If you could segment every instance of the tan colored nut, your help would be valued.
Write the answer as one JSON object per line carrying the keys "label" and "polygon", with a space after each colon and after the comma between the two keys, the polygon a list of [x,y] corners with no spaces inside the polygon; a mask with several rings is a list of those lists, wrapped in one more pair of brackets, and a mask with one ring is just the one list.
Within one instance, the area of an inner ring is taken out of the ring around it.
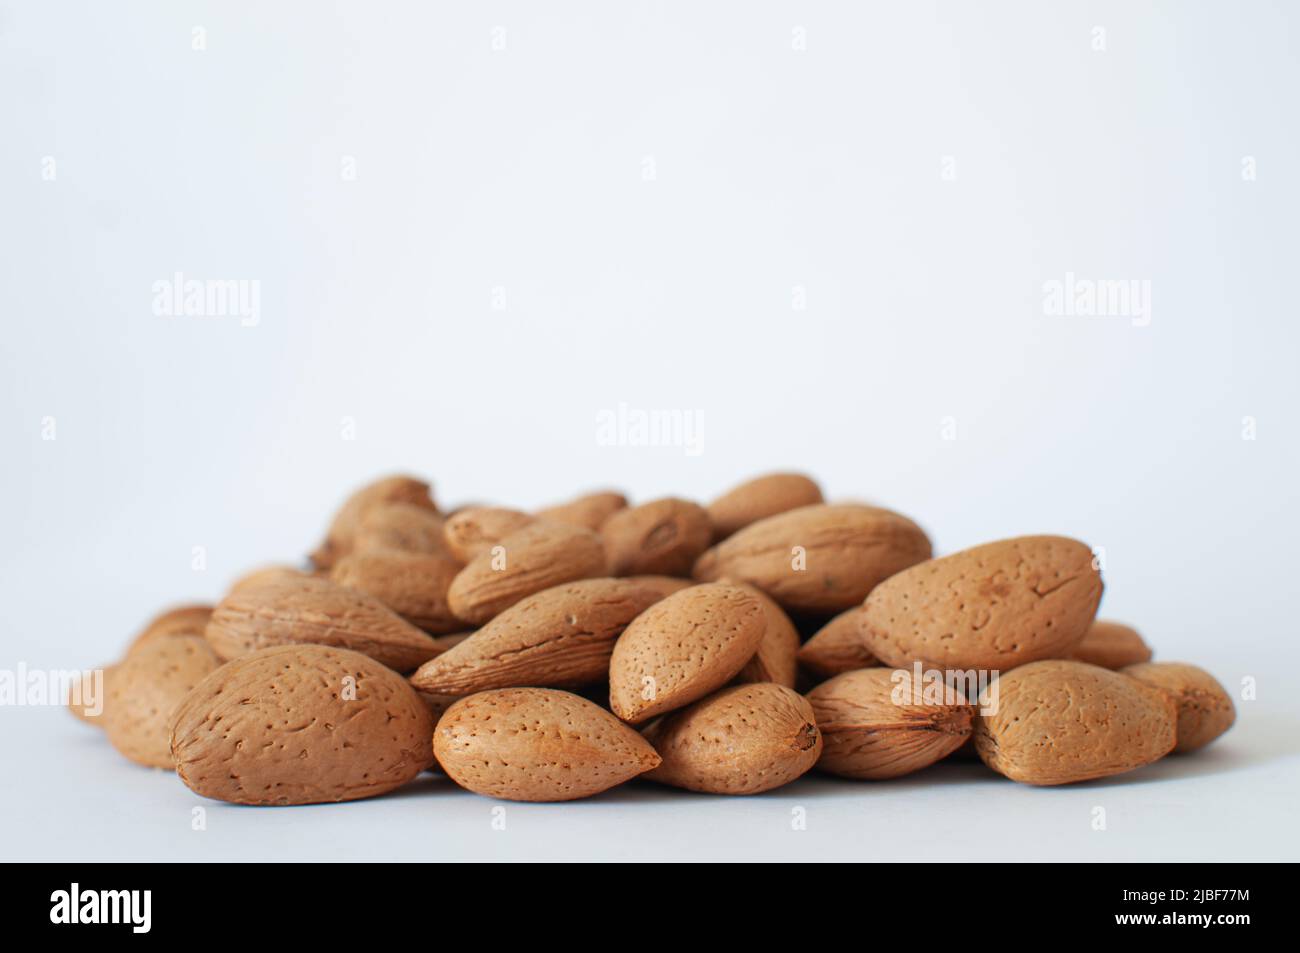
{"label": "tan colored nut", "polygon": [[179,776],[190,789],[205,797],[242,804],[281,805],[343,801],[383,794],[405,784],[431,764],[434,721],[426,704],[401,676],[361,653],[319,645],[290,645],[265,649],[232,661],[208,676],[188,694],[177,709],[171,732],[171,752]]}
{"label": "tan colored nut", "polygon": [[171,770],[170,739],[171,719],[178,705],[203,678],[220,667],[222,662],[201,635],[178,635],[153,641],[140,647],[115,668],[104,707],[103,724],[109,742],[123,755],[138,764]]}
{"label": "tan colored nut", "polygon": [[463,623],[452,613],[448,601],[448,591],[461,566],[446,555],[411,552],[390,549],[353,552],[336,562],[331,572],[332,582],[370,595],[414,626],[432,634],[448,634],[463,629]]}
{"label": "tan colored nut", "polygon": [[436,512],[431,496],[429,484],[416,478],[403,475],[396,475],[377,480],[357,490],[346,500],[333,519],[324,542],[311,556],[314,565],[321,569],[330,569],[335,561],[351,551],[362,520],[371,508],[390,503],[408,503]]}
{"label": "tan colored nut", "polygon": [[814,766],[823,747],[809,702],[789,688],[765,682],[726,688],[652,723],[644,733],[664,762],[646,775],[647,779],[690,790],[721,794],[749,795],[771,790],[792,782]]}
{"label": "tan colored nut", "polygon": [[819,504],[796,509],[755,522],[702,554],[692,570],[696,580],[711,581],[729,577],[745,581],[765,591],[786,609],[798,612],[826,613],[842,611],[860,603],[873,588],[890,576],[931,556],[930,541],[913,521],[887,510],[855,504]]}
{"label": "tan colored nut", "polygon": [[1002,675],[996,686],[996,713],[977,715],[974,734],[977,753],[988,766],[1014,780],[1035,785],[1057,785],[1116,775],[1154,762],[1175,748],[1176,704],[1164,692],[1126,675],[1072,660],[1043,660],[1024,665]]}
{"label": "tan colored nut", "polygon": [[625,577],[630,581],[635,583],[642,587],[651,589],[657,593],[661,599],[681,590],[696,585],[692,580],[669,576],[640,574]]}
{"label": "tan colored nut", "polygon": [[446,521],[444,528],[444,541],[447,549],[463,563],[468,563],[489,550],[507,536],[535,521],[535,517],[517,510],[499,507],[475,507],[460,511]]}
{"label": "tan colored nut", "polygon": [[874,590],[865,602],[862,633],[870,651],[889,666],[908,667],[917,660],[932,668],[1006,670],[1039,659],[1068,657],[1093,621],[1104,588],[1087,544],[1060,536],[1028,536],[986,544],[919,565],[891,577]]}
{"label": "tan colored nut", "polygon": [[879,662],[867,647],[861,630],[863,609],[859,606],[836,615],[812,636],[798,651],[798,662],[815,675],[822,678],[828,678],[845,672],[878,666]]}
{"label": "tan colored nut", "polygon": [[232,659],[269,647],[300,644],[318,644],[359,651],[398,671],[411,671],[439,652],[429,635],[410,624],[373,597],[312,575],[297,579],[281,579],[243,587],[231,593],[215,608],[205,636],[222,659]]}
{"label": "tan colored nut", "polygon": [[444,519],[441,514],[425,506],[407,502],[392,502],[372,506],[360,519],[351,552],[369,552],[379,550],[397,550],[406,552],[454,557],[444,542]]}
{"label": "tan colored nut", "polygon": [[[229,585],[228,592],[232,592],[247,586],[257,586],[273,581],[293,580],[307,576],[315,575],[314,571],[304,571],[291,566],[275,564],[258,567],[249,571],[238,577]],[[204,631],[200,628],[199,635]]]}
{"label": "tan colored nut", "polygon": [[619,510],[609,517],[601,528],[611,574],[617,576],[639,574],[688,575],[696,559],[709,545],[712,535],[712,527],[705,511],[695,503],[675,498],[667,498]]}
{"label": "tan colored nut", "polygon": [[439,720],[434,739],[435,755],[444,772],[457,784],[482,795],[518,801],[564,801],[595,795],[657,766],[661,759],[641,736],[600,707],[571,693],[545,688],[511,688],[476,693],[453,704]]}
{"label": "tan colored nut", "polygon": [[737,676],[759,648],[769,621],[761,603],[752,594],[737,586],[710,584],[690,587],[655,603],[634,619],[618,639],[610,661],[610,700],[613,713],[625,721],[639,723],[697,700],[718,689]]}
{"label": "tan colored nut", "polygon": [[89,679],[85,678],[85,672],[78,674],[70,684],[67,702],[67,707],[73,716],[84,723],[100,728],[104,726],[104,714],[112,691],[111,680],[120,663],[89,670]]}
{"label": "tan colored nut", "polygon": [[1226,732],[1235,722],[1236,713],[1232,698],[1220,683],[1206,671],[1190,664],[1173,662],[1157,663],[1148,662],[1130,665],[1122,669],[1122,673],[1164,691],[1173,698],[1177,706],[1176,751],[1182,753],[1196,750],[1210,743]]}
{"label": "tan colored nut", "polygon": [[941,685],[916,684],[911,673],[878,667],[842,673],[815,687],[808,696],[825,743],[817,768],[832,774],[855,779],[880,780],[902,776],[931,765],[961,747],[970,735],[974,709],[960,693]]}
{"label": "tan colored nut", "polygon": [[501,542],[466,565],[453,581],[448,594],[449,603],[456,616],[472,625],[481,625],[527,596],[559,584],[605,575],[605,555],[600,539],[594,532],[566,524],[538,521],[505,537]]}
{"label": "tan colored nut", "polygon": [[534,514],[538,519],[578,526],[594,531],[599,531],[604,523],[611,515],[627,506],[627,500],[622,494],[610,491],[603,491],[584,495],[569,502],[541,509]]}
{"label": "tan colored nut", "polygon": [[417,689],[434,694],[459,695],[506,687],[574,687],[606,680],[614,644],[630,621],[660,598],[656,592],[624,579],[597,578],[562,584],[527,597],[496,616],[482,628],[450,650],[423,665],[410,680]]}
{"label": "tan colored nut", "polygon": [[128,656],[143,646],[155,640],[188,635],[202,636],[213,609],[208,603],[180,606],[164,611],[149,622],[128,647],[126,652]]}
{"label": "tan colored nut", "polygon": [[743,683],[773,683],[791,689],[795,687],[797,676],[797,655],[800,645],[799,633],[791,619],[777,603],[759,589],[742,583],[737,583],[762,603],[766,618],[765,633],[756,652],[737,677],[737,681]]}
{"label": "tan colored nut", "polygon": [[1073,659],[1117,671],[1129,665],[1150,661],[1153,653],[1137,631],[1129,626],[1110,621],[1096,620],[1091,625],[1071,655]]}
{"label": "tan colored nut", "polygon": [[805,475],[796,473],[774,473],[755,478],[735,487],[712,502],[707,509],[714,531],[714,540],[719,541],[760,520],[802,507],[823,502],[822,491],[815,481]]}

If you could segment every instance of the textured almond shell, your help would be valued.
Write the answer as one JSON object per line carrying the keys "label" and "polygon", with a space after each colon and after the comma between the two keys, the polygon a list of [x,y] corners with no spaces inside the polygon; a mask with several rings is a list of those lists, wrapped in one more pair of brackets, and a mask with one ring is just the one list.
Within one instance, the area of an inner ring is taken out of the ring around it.
{"label": "textured almond shell", "polygon": [[617,511],[606,520],[600,530],[605,546],[610,574],[617,576],[637,574],[688,575],[696,559],[710,544],[713,531],[707,513],[698,505],[684,499],[666,498]]}
{"label": "textured almond shell", "polygon": [[627,500],[623,494],[611,491],[602,491],[583,495],[569,502],[541,509],[534,514],[538,519],[578,526],[595,531],[600,530],[605,521],[616,512],[628,506]]}
{"label": "textured almond shell", "polygon": [[180,606],[166,610],[151,620],[129,645],[126,654],[129,655],[141,647],[155,640],[178,636],[195,635],[202,636],[214,607],[205,603]]}
{"label": "textured almond shell", "polygon": [[421,667],[410,680],[419,690],[435,694],[462,695],[492,689],[522,686],[570,688],[607,679],[610,657],[616,640],[635,617],[659,599],[658,593],[628,580],[597,578],[559,585],[530,596],[502,612],[467,639]]}
{"label": "textured almond shell", "polygon": [[360,519],[352,547],[353,552],[367,552],[377,550],[395,550],[414,553],[451,555],[444,541],[444,519],[439,513],[423,505],[407,502],[389,502],[371,506]]}
{"label": "textured almond shell", "polygon": [[742,587],[710,583],[685,589],[657,602],[632,621],[616,643],[610,662],[610,701],[613,712],[625,721],[639,723],[702,698],[737,676],[757,650],[767,629],[767,617],[761,603]]}
{"label": "textured almond shell", "polygon": [[562,583],[605,575],[605,557],[600,539],[594,532],[575,526],[539,521],[509,535],[498,544],[505,560],[505,569],[493,569],[494,555],[492,551],[484,553],[465,566],[453,581],[448,593],[449,604],[457,617],[473,625],[481,625],[527,596]]}
{"label": "textured almond shell", "polygon": [[447,519],[444,528],[444,545],[461,563],[468,563],[490,549],[508,535],[534,522],[535,517],[517,510],[499,507],[472,507],[460,511]]}
{"label": "textured almond shell", "polygon": [[825,743],[817,768],[829,773],[855,779],[882,780],[901,776],[931,765],[961,747],[970,734],[975,709],[963,700],[953,704],[913,701],[908,681],[898,705],[893,694],[898,686],[893,669],[871,668],[842,673],[816,687],[807,694]]}
{"label": "textured almond shell", "polygon": [[410,671],[439,653],[428,634],[412,626],[373,597],[317,577],[304,576],[299,579],[272,580],[233,591],[215,608],[205,634],[220,657],[230,660],[272,646],[298,644],[320,644],[359,651],[398,671]]}
{"label": "textured almond shell", "polygon": [[[702,554],[692,570],[696,580],[709,581],[730,577],[758,586],[789,611],[837,613],[860,603],[881,580],[931,557],[930,542],[922,530],[908,518],[884,509],[856,504],[821,504],[803,507],[755,522]],[[795,547],[802,548],[802,568],[797,568]]]}
{"label": "textured almond shell", "polygon": [[187,786],[204,797],[244,804],[279,805],[343,801],[383,794],[403,785],[431,764],[434,721],[427,705],[401,676],[361,653],[318,645],[272,647],[230,662],[203,680],[179,705],[171,731],[171,752],[179,775]]}
{"label": "textured almond shell", "polygon": [[626,577],[629,581],[634,582],[644,588],[649,588],[655,591],[662,599],[674,593],[695,585],[693,580],[654,574],[647,575],[639,574]]}
{"label": "textured almond shell", "polygon": [[646,775],[649,780],[700,792],[742,795],[760,793],[788,784],[813,767],[822,751],[822,742],[810,703],[793,690],[770,682],[729,687],[652,723],[644,733],[664,761]]}
{"label": "textured almond shell", "polygon": [[409,503],[432,511],[436,510],[431,497],[429,484],[416,478],[403,475],[394,475],[377,480],[358,489],[342,505],[331,522],[325,541],[310,557],[317,568],[329,569],[336,560],[351,551],[362,520],[373,507],[389,503]]}
{"label": "textured almond shell", "polygon": [[102,721],[109,742],[122,754],[136,763],[170,770],[173,766],[170,750],[170,726],[176,708],[194,687],[223,664],[202,635],[178,635],[155,640],[137,649],[114,669],[111,685],[106,679],[107,690]]}
{"label": "textured almond shell", "polygon": [[1172,697],[1177,706],[1176,751],[1182,753],[1196,750],[1208,744],[1223,734],[1234,724],[1236,715],[1233,700],[1221,684],[1210,674],[1197,666],[1176,662],[1154,663],[1147,662],[1131,665],[1123,669],[1122,673],[1164,691]]}
{"label": "textured almond shell", "polygon": [[974,735],[977,753],[988,766],[1016,781],[1038,785],[1055,785],[1111,776],[1154,762],[1174,749],[1177,714],[1173,700],[1158,689],[1123,674],[1073,660],[1045,660],[1024,665],[1002,675],[996,687],[996,713],[977,716]]}
{"label": "textured almond shell", "polygon": [[1075,647],[1070,657],[1076,660],[1114,670],[1151,660],[1153,653],[1137,631],[1129,626],[1110,621],[1096,620],[1090,626],[1079,643]]}
{"label": "textured almond shell", "polygon": [[461,566],[446,555],[387,550],[353,552],[339,560],[331,571],[331,580],[338,584],[370,595],[414,626],[432,634],[448,634],[463,629],[464,625],[452,612],[448,602],[448,591]]}
{"label": "textured almond shell", "polygon": [[1029,536],[982,545],[916,566],[885,581],[871,593],[865,604],[862,631],[869,650],[889,666],[907,667],[916,661],[938,668],[1005,670],[1039,659],[1068,657],[1093,621],[1104,588],[1088,545],[1060,536]]}
{"label": "textured almond shell", "polygon": [[660,764],[660,758],[641,736],[594,703],[567,692],[541,688],[510,688],[473,694],[453,704],[439,720],[433,744],[438,763],[450,778],[463,787],[485,796],[522,801],[563,801],[590,796],[616,786]]}
{"label": "textured almond shell", "polygon": [[793,690],[797,679],[797,655],[800,645],[800,637],[797,629],[791,619],[777,603],[757,588],[739,584],[762,604],[766,618],[765,632],[756,652],[737,677],[737,681],[744,683],[759,683],[770,682]]}
{"label": "textured almond shell", "polygon": [[849,671],[878,666],[880,663],[867,647],[861,629],[863,608],[859,606],[838,614],[817,631],[798,651],[797,661],[816,676],[827,678]]}
{"label": "textured almond shell", "polygon": [[801,507],[824,502],[822,492],[815,481],[805,475],[797,473],[774,473],[761,476],[738,485],[709,504],[707,511],[713,526],[716,541],[727,538],[739,530],[760,520]]}

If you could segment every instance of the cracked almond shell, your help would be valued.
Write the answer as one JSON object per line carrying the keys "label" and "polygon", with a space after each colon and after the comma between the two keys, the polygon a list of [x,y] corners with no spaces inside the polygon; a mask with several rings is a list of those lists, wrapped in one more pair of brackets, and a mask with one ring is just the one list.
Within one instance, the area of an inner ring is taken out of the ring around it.
{"label": "cracked almond shell", "polygon": [[661,765],[646,774],[647,779],[682,788],[709,793],[743,795],[761,793],[790,783],[813,767],[822,751],[822,741],[810,702],[791,689],[769,682],[729,687],[653,722],[643,733],[663,759]]}
{"label": "cracked almond shell", "polygon": [[1073,660],[1043,660],[1024,665],[1002,675],[987,699],[996,712],[976,717],[974,740],[978,755],[990,767],[1013,780],[1036,785],[1056,785],[1112,776],[1152,763],[1173,750],[1176,740],[1177,711],[1173,699],[1164,692],[1127,675]]}
{"label": "cracked almond shell", "polygon": [[971,734],[974,709],[960,693],[926,696],[924,683],[918,688],[922,696],[916,697],[909,673],[884,668],[870,668],[842,673],[815,687],[807,695],[825,743],[817,767],[829,773],[853,779],[884,780],[908,774],[935,763],[961,747]]}
{"label": "cracked almond shell", "polygon": [[427,705],[401,676],[367,656],[349,650],[318,645],[290,645],[262,650],[232,661],[203,679],[182,701],[171,724],[171,752],[178,774],[189,788],[202,796],[241,804],[282,805],[343,801],[383,794],[407,783],[432,763],[433,718]]}
{"label": "cracked almond shell", "polygon": [[616,640],[632,620],[661,597],[654,590],[624,579],[598,578],[562,584],[524,598],[445,653],[424,664],[411,678],[412,685],[424,692],[447,695],[464,695],[491,689],[522,686],[545,687],[574,687],[601,681],[608,676],[610,657]]}
{"label": "cracked almond shell", "polygon": [[457,784],[482,795],[518,801],[564,801],[590,796],[618,785],[659,765],[659,755],[639,734],[590,701],[564,691],[542,688],[510,688],[477,693],[457,701],[440,717],[434,737],[434,750],[441,769]]}
{"label": "cracked almond shell", "polygon": [[813,613],[835,613],[857,605],[883,580],[930,557],[932,548],[924,532],[914,522],[892,511],[858,504],[819,504],[802,507],[755,522],[703,553],[694,565],[693,577],[703,582],[731,578],[757,586],[788,610]]}
{"label": "cracked almond shell", "polygon": [[1147,662],[1131,665],[1122,669],[1122,673],[1164,691],[1173,698],[1177,707],[1176,744],[1175,751],[1183,753],[1199,749],[1225,733],[1235,722],[1236,713],[1232,698],[1214,676],[1199,667],[1185,663],[1169,662],[1155,663]]}
{"label": "cracked almond shell", "polygon": [[1069,657],[1093,621],[1104,588],[1088,545],[1073,539],[1057,536],[1027,536],[982,545],[912,567],[883,582],[867,598],[863,613],[863,636],[870,651],[887,665],[906,668],[917,661],[934,668],[1006,670],[1040,659]]}

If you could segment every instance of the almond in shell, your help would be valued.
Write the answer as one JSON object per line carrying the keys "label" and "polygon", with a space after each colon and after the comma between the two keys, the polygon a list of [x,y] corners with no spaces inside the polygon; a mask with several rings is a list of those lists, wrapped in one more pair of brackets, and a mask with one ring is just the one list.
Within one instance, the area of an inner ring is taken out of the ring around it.
{"label": "almond in shell", "polygon": [[1076,660],[1115,670],[1151,660],[1153,652],[1134,628],[1114,621],[1096,620],[1090,626],[1070,656]]}
{"label": "almond in shell", "polygon": [[799,473],[774,473],[761,476],[740,484],[710,503],[707,509],[713,527],[716,540],[725,539],[739,530],[760,520],[804,506],[823,503],[823,494],[817,483],[807,476]]}
{"label": "almond in shell", "polygon": [[339,585],[369,594],[411,624],[431,634],[449,634],[465,628],[452,612],[448,602],[448,590],[462,566],[445,555],[384,549],[354,552],[337,561],[331,571],[331,580]]}
{"label": "almond in shell", "polygon": [[534,522],[535,518],[529,514],[516,510],[500,507],[472,507],[460,511],[447,519],[444,528],[444,542],[447,549],[462,563],[467,563],[486,552],[510,534]]}
{"label": "almond in shell", "polygon": [[1174,662],[1158,663],[1145,662],[1124,667],[1122,673],[1163,691],[1173,699],[1177,707],[1176,744],[1175,751],[1182,753],[1196,750],[1210,743],[1227,731],[1235,721],[1235,708],[1232,698],[1214,676],[1194,665]]}
{"label": "almond in shell", "polygon": [[712,526],[704,509],[693,502],[675,498],[666,498],[617,511],[606,520],[600,531],[605,544],[610,574],[617,576],[639,574],[688,575],[697,557],[709,546],[712,536]]}
{"label": "almond in shell", "polygon": [[432,511],[436,510],[428,483],[407,475],[394,475],[377,480],[357,490],[344,502],[331,523],[325,540],[311,556],[316,568],[329,569],[336,560],[351,551],[362,520],[372,508],[391,503],[407,503]]}
{"label": "almond in shell", "polygon": [[800,645],[799,633],[793,622],[777,603],[760,590],[743,584],[738,584],[756,598],[762,604],[766,618],[765,632],[756,652],[737,677],[737,681],[745,683],[760,683],[769,682],[792,689],[796,686],[797,676],[797,655]]}
{"label": "almond in shell", "polygon": [[451,556],[444,542],[444,520],[441,514],[423,505],[407,502],[393,502],[374,505],[361,516],[352,546],[353,552],[367,552],[377,550],[398,550],[406,552]]}
{"label": "almond in shell", "polygon": [[817,631],[798,651],[798,662],[815,675],[824,679],[849,671],[878,666],[879,662],[867,647],[861,630],[863,609],[859,606],[845,611],[834,617]]}
{"label": "almond in shell", "polygon": [[581,496],[569,502],[541,509],[535,514],[538,519],[578,526],[595,531],[600,530],[605,521],[616,512],[626,507],[629,503],[623,494],[611,491],[600,491]]}

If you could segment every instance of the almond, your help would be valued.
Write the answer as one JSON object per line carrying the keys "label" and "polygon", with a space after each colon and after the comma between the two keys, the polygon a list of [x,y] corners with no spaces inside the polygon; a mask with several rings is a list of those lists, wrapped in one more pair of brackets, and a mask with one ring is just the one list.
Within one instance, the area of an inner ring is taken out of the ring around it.
{"label": "almond", "polygon": [[805,506],[823,503],[823,494],[817,483],[805,475],[796,473],[774,473],[755,478],[735,487],[709,504],[707,511],[714,529],[715,540],[725,539],[744,527],[772,516]]}
{"label": "almond", "polygon": [[444,529],[444,545],[461,563],[467,563],[488,551],[505,537],[535,521],[535,517],[517,510],[499,507],[474,507],[462,510],[447,520]]}
{"label": "almond", "polygon": [[314,575],[314,572],[305,572],[291,566],[273,564],[257,568],[240,576],[231,583],[228,591],[232,592],[246,586],[255,586],[272,581],[292,580]]}
{"label": "almond", "polygon": [[649,588],[653,590],[662,598],[695,585],[693,580],[661,575],[652,575],[639,574],[626,577],[629,581],[636,583],[643,588]]}
{"label": "almond", "polygon": [[407,502],[393,502],[374,505],[367,510],[359,521],[352,548],[353,552],[367,552],[375,550],[398,550],[406,552],[452,556],[444,541],[444,519],[439,513],[423,505]]}
{"label": "almond", "polygon": [[739,586],[710,584],[690,587],[653,604],[633,621],[616,642],[610,662],[610,700],[613,713],[627,722],[639,723],[697,700],[721,687],[738,675],[759,648],[769,621],[760,601]]}
{"label": "almond", "polygon": [[215,608],[205,634],[219,656],[230,660],[272,646],[314,643],[359,651],[396,670],[409,672],[438,653],[432,639],[371,596],[316,577],[304,576],[299,579],[282,579],[246,586],[232,592]]}
{"label": "almond", "polygon": [[800,645],[799,633],[792,621],[777,603],[760,590],[743,584],[738,584],[762,603],[766,619],[765,633],[756,652],[737,677],[738,681],[745,683],[759,683],[770,682],[791,689],[795,687],[797,676],[797,655]]}
{"label": "almond", "polygon": [[608,677],[609,660],[616,640],[633,619],[660,598],[656,592],[623,579],[596,578],[560,585],[527,597],[501,613],[460,644],[423,665],[410,680],[417,689],[433,694],[462,695],[492,689],[520,686],[574,687],[599,681]]}
{"label": "almond", "polygon": [[373,507],[391,503],[407,503],[436,512],[428,484],[416,478],[403,475],[395,475],[377,480],[357,490],[346,500],[333,519],[324,542],[311,556],[313,562],[318,568],[327,569],[339,558],[351,551],[362,520]]}
{"label": "almond", "polygon": [[536,512],[535,516],[539,519],[579,526],[594,531],[600,530],[603,524],[611,515],[627,506],[627,500],[622,494],[610,491],[603,491],[587,494],[567,503],[545,508]]}
{"label": "almond", "polygon": [[867,647],[861,630],[863,610],[860,606],[845,611],[834,617],[816,632],[798,651],[798,662],[817,676],[827,678],[849,671],[878,666],[879,662]]}
{"label": "almond", "polygon": [[1137,631],[1131,627],[1115,622],[1098,620],[1093,622],[1071,654],[1071,658],[1117,671],[1129,665],[1150,661],[1153,653]]}
{"label": "almond", "polygon": [[432,634],[448,634],[463,629],[463,623],[454,616],[448,603],[448,591],[461,565],[444,555],[413,552],[390,549],[354,552],[336,562],[331,572],[332,582],[370,595],[411,624]]}
{"label": "almond", "polygon": [[942,669],[1006,670],[1039,659],[1068,657],[1093,621],[1103,588],[1089,547],[1077,540],[1056,536],[1028,536],[985,544],[913,567],[883,582],[865,601],[862,630],[869,650],[889,666],[906,667],[917,661]]}
{"label": "almond", "polygon": [[594,532],[572,525],[539,521],[507,536],[491,549],[472,560],[455,578],[448,592],[449,604],[457,617],[473,625],[480,625],[527,596],[562,583],[604,575],[605,557],[600,539]]}
{"label": "almond", "polygon": [[1035,785],[1058,785],[1114,775],[1154,762],[1174,749],[1177,714],[1173,700],[1161,691],[1129,676],[1073,660],[1044,660],[1026,664],[1000,676],[996,688],[996,712],[977,716],[974,735],[977,753],[988,766],[1014,780]]}
{"label": "almond", "polygon": [[115,668],[104,706],[103,723],[109,742],[122,754],[138,764],[171,770],[173,766],[169,744],[171,720],[178,705],[200,681],[223,664],[202,635],[178,635],[152,641],[137,649]]}
{"label": "almond", "polygon": [[426,704],[401,676],[361,653],[320,645],[287,645],[262,650],[228,663],[200,682],[178,706],[171,731],[171,753],[183,783],[202,796],[241,804],[280,805],[343,801],[383,794],[409,781],[432,763],[433,719]]}
{"label": "almond", "polygon": [[745,581],[765,591],[787,610],[823,613],[839,612],[860,603],[873,588],[888,577],[931,556],[930,542],[921,529],[908,518],[884,509],[856,504],[821,504],[803,507],[755,522],[704,553],[695,564],[693,574],[697,580],[708,581],[729,577]]}
{"label": "almond", "polygon": [[938,685],[933,695],[927,694],[925,685],[914,685],[910,672],[877,667],[842,673],[815,687],[807,696],[824,739],[824,749],[817,765],[820,770],[847,778],[877,780],[899,777],[931,765],[961,747],[971,733],[974,709],[959,692]]}
{"label": "almond", "polygon": [[434,752],[445,773],[459,785],[482,795],[518,801],[565,801],[597,794],[658,766],[660,759],[650,744],[599,706],[568,692],[541,688],[509,688],[473,694],[453,704],[439,720],[434,738]]}
{"label": "almond", "polygon": [[663,760],[661,765],[645,775],[647,779],[690,790],[720,794],[756,794],[788,784],[812,768],[822,751],[822,741],[810,703],[791,689],[770,682],[729,687],[654,722],[644,733]]}
{"label": "almond", "polygon": [[202,604],[180,606],[164,611],[150,621],[136,637],[127,649],[128,656],[141,647],[157,639],[164,639],[179,636],[195,635],[202,636],[213,609],[212,605]]}
{"label": "almond", "polygon": [[1235,707],[1231,697],[1220,683],[1206,671],[1193,665],[1175,662],[1155,663],[1132,664],[1122,669],[1122,673],[1163,691],[1173,699],[1177,707],[1176,751],[1182,753],[1196,750],[1208,744],[1226,732],[1235,722]]}
{"label": "almond", "polygon": [[[67,707],[74,717],[87,724],[102,728],[108,698],[112,693],[111,679],[120,663],[90,670],[90,678],[88,682],[83,676],[84,672],[76,675],[69,687]],[[96,671],[100,672],[99,677],[94,676]]]}
{"label": "almond", "polygon": [[615,512],[606,520],[601,529],[611,574],[617,576],[641,574],[688,575],[697,557],[709,546],[712,536],[712,526],[704,509],[693,502],[675,498],[665,498]]}

